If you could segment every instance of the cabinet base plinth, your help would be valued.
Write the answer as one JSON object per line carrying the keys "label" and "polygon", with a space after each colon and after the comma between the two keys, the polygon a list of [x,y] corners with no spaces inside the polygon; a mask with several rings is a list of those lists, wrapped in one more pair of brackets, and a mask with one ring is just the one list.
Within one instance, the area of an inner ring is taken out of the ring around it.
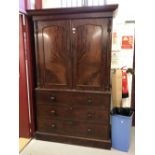
{"label": "cabinet base plinth", "polygon": [[98,148],[111,149],[111,142],[110,138],[109,140],[103,140],[97,139],[87,138],[72,136],[63,135],[55,134],[48,133],[42,132],[36,132],[35,134],[35,138],[39,140],[43,140],[47,141],[58,142],[68,144],[81,145],[83,146],[94,147]]}

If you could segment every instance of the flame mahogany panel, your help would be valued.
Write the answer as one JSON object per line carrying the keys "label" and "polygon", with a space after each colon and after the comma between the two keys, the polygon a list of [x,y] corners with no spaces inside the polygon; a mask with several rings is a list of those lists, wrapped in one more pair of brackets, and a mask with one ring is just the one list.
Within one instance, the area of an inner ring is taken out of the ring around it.
{"label": "flame mahogany panel", "polygon": [[75,87],[79,89],[103,89],[103,85],[105,74],[106,55],[106,45],[107,39],[106,37],[108,33],[107,31],[108,25],[108,20],[104,19],[80,19],[76,20],[72,20],[72,27],[73,33],[72,31],[73,43],[73,48],[75,56],[74,64],[75,72],[74,70],[74,75]]}
{"label": "flame mahogany panel", "polygon": [[68,23],[67,21],[63,21],[58,21],[38,22],[38,29],[39,33],[38,33],[39,61],[40,73],[41,71],[40,77],[44,87],[51,88],[61,88],[70,87],[71,83],[71,66],[70,62],[71,62],[70,56],[68,32],[68,28],[67,27]]}

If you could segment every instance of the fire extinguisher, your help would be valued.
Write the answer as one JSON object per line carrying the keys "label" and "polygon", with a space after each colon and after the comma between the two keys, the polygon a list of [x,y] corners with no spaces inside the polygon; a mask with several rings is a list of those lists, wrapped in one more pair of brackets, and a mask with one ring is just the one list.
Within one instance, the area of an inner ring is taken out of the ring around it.
{"label": "fire extinguisher", "polygon": [[125,66],[121,68],[122,72],[122,98],[126,98],[129,97],[128,86],[127,72],[126,66]]}

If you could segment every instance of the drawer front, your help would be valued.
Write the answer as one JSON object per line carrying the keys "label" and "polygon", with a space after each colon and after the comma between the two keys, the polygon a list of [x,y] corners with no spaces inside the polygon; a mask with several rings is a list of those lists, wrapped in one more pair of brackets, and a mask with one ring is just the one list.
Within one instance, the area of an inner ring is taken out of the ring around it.
{"label": "drawer front", "polygon": [[59,120],[39,119],[37,125],[37,130],[41,132],[45,132],[59,134],[67,135],[72,136],[76,136],[90,138],[104,139],[108,139],[109,137],[108,131],[108,127],[103,125],[103,124],[94,123],[90,123],[77,121],[68,121],[70,120],[65,121]]}
{"label": "drawer front", "polygon": [[99,94],[95,93],[77,92],[67,92],[49,91],[39,91],[37,90],[35,94],[36,103],[39,104],[53,104],[51,105],[63,104],[82,105],[96,106],[97,104],[98,106],[100,105],[104,107],[104,109],[109,109],[110,99],[110,94]]}
{"label": "drawer front", "polygon": [[109,120],[109,112],[104,110],[104,108],[93,107],[83,106],[78,106],[60,105],[49,105],[39,104],[41,105],[37,105],[37,117],[43,119],[49,119],[53,118],[53,119],[57,118],[62,119],[70,119],[79,121],[80,120],[85,120],[90,121],[101,122],[105,124],[108,124]]}

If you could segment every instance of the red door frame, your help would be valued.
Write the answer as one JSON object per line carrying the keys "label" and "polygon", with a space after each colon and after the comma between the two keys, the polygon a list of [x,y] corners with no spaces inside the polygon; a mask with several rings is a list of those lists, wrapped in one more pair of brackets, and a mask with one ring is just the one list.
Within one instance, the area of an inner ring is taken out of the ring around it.
{"label": "red door frame", "polygon": [[24,37],[23,22],[23,15],[21,14],[19,14],[19,76],[20,74],[19,81],[19,136],[22,137],[30,137],[30,130],[29,115],[28,98],[27,78],[26,73],[26,58]]}
{"label": "red door frame", "polygon": [[31,42],[30,44],[31,40],[32,42],[31,38],[30,29],[30,25],[29,21],[30,22],[27,16],[26,17],[25,19],[27,39],[26,39],[27,55],[28,75],[29,87],[29,91],[30,107],[31,121],[30,126],[31,124],[31,135],[33,135],[35,129],[34,128],[34,120],[33,105],[33,71],[32,60],[33,62],[32,57],[33,57],[32,54]]}
{"label": "red door frame", "polygon": [[[33,80],[32,81],[33,77],[32,71],[33,69],[31,62],[32,62],[32,55],[30,43],[31,40],[30,33],[29,21],[27,16],[26,14],[26,10],[31,8],[30,0],[20,0],[19,3],[19,13],[20,11],[19,18],[19,70],[20,74],[19,83],[19,136],[22,137],[29,138],[33,136],[34,130],[34,124],[33,105],[33,98],[32,94]],[[35,9],[41,9],[42,7],[42,0],[35,0]],[[26,70],[26,65],[27,67],[27,73]],[[24,24],[23,21],[23,17],[24,19]]]}
{"label": "red door frame", "polygon": [[[32,59],[32,55],[30,43],[31,40],[30,33],[29,21],[27,15],[23,14],[20,14],[19,17],[20,17],[19,21],[20,25],[19,24],[20,32],[20,44],[19,55],[20,55],[19,59],[20,63],[19,62],[20,67],[20,71],[19,88],[19,123],[20,137],[30,137],[33,135],[34,131],[34,124],[33,105],[33,97],[32,93],[33,87],[33,74]],[[23,22],[23,17],[24,19],[24,25]],[[26,69],[27,66],[27,71]]]}
{"label": "red door frame", "polygon": [[[19,13],[20,11],[19,18],[19,63],[19,69],[20,73],[19,84],[19,136],[27,138],[32,137],[34,130],[34,124],[33,109],[32,88],[33,85],[32,80],[32,74],[31,60],[31,55],[30,38],[29,27],[28,18],[26,14],[26,10],[31,8],[30,0],[19,0]],[[26,65],[27,67],[27,73],[26,70]]]}

